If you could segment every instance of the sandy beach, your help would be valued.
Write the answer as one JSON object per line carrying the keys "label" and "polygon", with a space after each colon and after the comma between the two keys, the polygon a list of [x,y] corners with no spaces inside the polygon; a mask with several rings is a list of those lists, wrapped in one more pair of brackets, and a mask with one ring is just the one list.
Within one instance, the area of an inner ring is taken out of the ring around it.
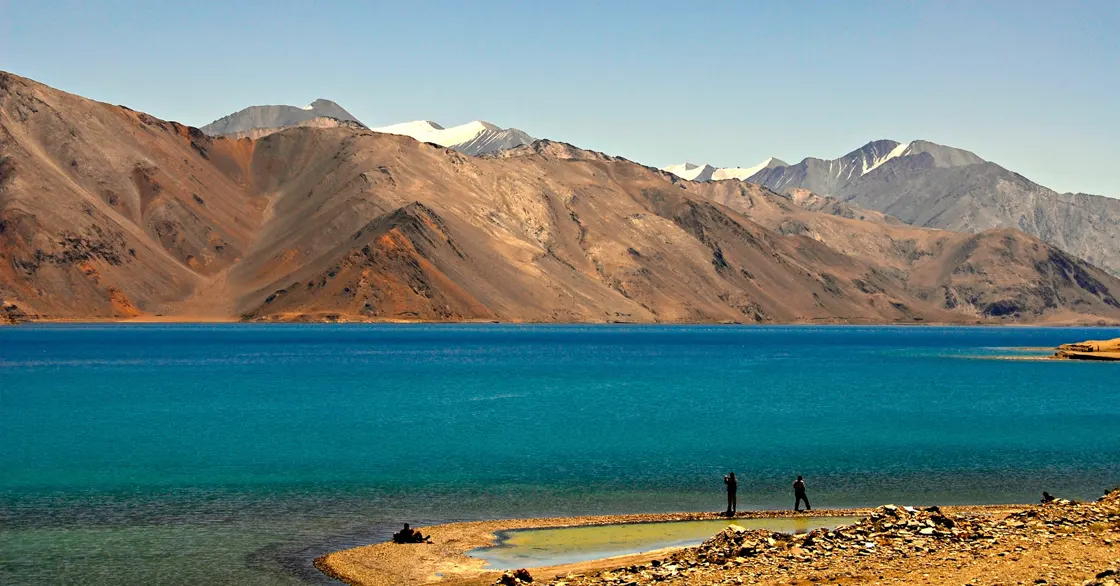
{"label": "sandy beach", "polygon": [[[675,548],[573,564],[529,569],[535,581],[566,585],[665,583],[684,584],[731,583],[735,584],[882,583],[996,583],[999,576],[1031,575],[1026,583],[1079,584],[1120,562],[1120,492],[1093,504],[1010,505],[943,507],[938,513],[908,512],[915,530],[906,532],[904,523],[891,523],[883,508],[816,510],[796,515],[864,517],[858,526],[838,529],[839,537],[828,538],[829,531],[817,530],[808,534],[830,545],[813,546],[813,537],[793,537],[761,530],[724,531],[738,541],[720,555],[714,551],[729,541],[722,533],[698,548]],[[507,520],[439,525],[421,529],[435,543],[402,545],[382,543],[331,553],[316,559],[316,566],[331,576],[352,585],[424,584],[493,585],[503,573],[486,569],[482,560],[465,555],[469,550],[495,544],[498,532],[515,529],[708,519],[721,518],[713,513],[662,514]],[[795,516],[792,511],[753,511],[740,513],[735,519]],[[743,545],[743,536],[750,536],[751,547]],[[956,525],[952,530],[936,523]]]}

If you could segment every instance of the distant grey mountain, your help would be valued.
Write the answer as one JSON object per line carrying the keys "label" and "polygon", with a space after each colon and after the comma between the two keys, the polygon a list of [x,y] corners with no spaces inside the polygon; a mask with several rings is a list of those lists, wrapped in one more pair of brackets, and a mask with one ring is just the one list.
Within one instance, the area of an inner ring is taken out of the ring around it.
{"label": "distant grey mountain", "polygon": [[786,190],[794,188],[808,189],[819,194],[837,197],[849,186],[863,182],[865,177],[885,165],[897,160],[926,156],[928,167],[953,167],[984,163],[985,161],[971,152],[922,141],[901,144],[890,140],[880,140],[871,142],[841,158],[830,160],[808,158],[795,165],[766,168],[751,176],[749,180],[776,190]]}
{"label": "distant grey mountain", "polygon": [[897,217],[912,225],[973,233],[995,228],[1015,228],[1055,245],[1115,274],[1120,276],[1120,200],[1087,194],[1059,194],[970,152],[925,141],[902,143],[879,139],[837,159],[827,160],[808,158],[795,165],[763,169],[747,180],[786,194],[796,189],[804,189]]}
{"label": "distant grey mountain", "polygon": [[229,135],[263,129],[276,129],[299,125],[308,121],[320,118],[356,123],[365,128],[364,124],[335,102],[324,99],[317,99],[303,108],[286,105],[274,105],[252,106],[219,119],[201,128],[204,133],[213,136]]}

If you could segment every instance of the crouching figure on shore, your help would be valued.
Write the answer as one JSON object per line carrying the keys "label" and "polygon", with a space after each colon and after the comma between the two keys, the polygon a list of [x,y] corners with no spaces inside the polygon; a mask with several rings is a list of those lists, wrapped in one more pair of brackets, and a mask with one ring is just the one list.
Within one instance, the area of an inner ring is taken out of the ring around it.
{"label": "crouching figure on shore", "polygon": [[408,523],[405,523],[403,529],[392,536],[392,541],[399,544],[420,543],[431,543],[431,539],[430,536],[425,536],[419,531],[411,529]]}

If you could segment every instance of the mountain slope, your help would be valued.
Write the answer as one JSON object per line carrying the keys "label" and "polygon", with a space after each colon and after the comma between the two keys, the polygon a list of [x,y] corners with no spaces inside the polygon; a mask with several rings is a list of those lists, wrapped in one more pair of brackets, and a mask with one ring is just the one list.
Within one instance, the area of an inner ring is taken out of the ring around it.
{"label": "mountain slope", "polygon": [[[161,313],[166,302],[187,297],[235,262],[251,243],[267,202],[251,193],[251,177],[247,167],[252,154],[253,143],[215,140],[198,130],[120,107],[94,102],[0,72],[0,155],[6,169],[0,182],[0,295],[18,300],[35,315],[91,318]],[[228,306],[212,308],[218,314],[228,314]]]}
{"label": "mountain slope", "polygon": [[337,103],[324,99],[318,99],[303,108],[285,105],[274,105],[252,106],[221,118],[201,128],[202,132],[212,136],[221,136],[248,133],[261,129],[280,129],[296,126],[314,120],[330,120],[355,123],[364,128],[360,121]]}
{"label": "mountain slope", "polygon": [[431,121],[416,121],[372,129],[378,132],[408,136],[420,141],[451,148],[472,156],[477,156],[532,143],[536,139],[517,129],[503,129],[487,122],[475,121],[450,128],[445,128]]}
{"label": "mountain slope", "polygon": [[805,189],[897,217],[912,225],[975,233],[998,228],[1015,228],[1037,237],[1113,273],[1120,274],[1120,200],[1083,194],[1058,194],[1000,166],[983,160],[972,153],[923,141],[901,144],[891,141],[876,141],[835,160],[806,159],[795,165],[762,170],[748,179],[777,191],[788,192],[794,189]]}
{"label": "mountain slope", "polygon": [[691,183],[616,157],[542,140],[479,158],[391,134],[346,127],[285,129],[259,139],[210,137],[196,129],[81,98],[5,73],[0,80],[0,297],[7,316],[90,319],[164,316],[179,319],[324,320],[489,320],[567,322],[827,322],[1120,321],[1113,291],[1120,291],[1120,281],[1020,233],[991,233],[974,237],[930,230],[915,243],[912,262],[895,227],[810,211],[781,196],[741,181]]}
{"label": "mountain slope", "polygon": [[[941,307],[984,317],[996,317],[1048,313],[1057,321],[1074,320],[1081,311],[1108,313],[1120,305],[1113,275],[1021,232],[1008,229],[986,231],[976,235],[909,226],[889,217],[861,221],[850,217],[847,209],[823,206],[837,213],[814,213],[811,209],[820,207],[819,197],[804,191],[787,197],[751,183],[725,182],[721,184],[689,185],[691,191],[741,212],[754,221],[781,234],[806,236],[844,254],[876,265],[876,271],[897,278],[910,296],[938,303]],[[858,285],[875,288],[868,279]]]}
{"label": "mountain slope", "polygon": [[320,117],[298,122],[287,126],[275,127],[266,127],[254,128],[244,131],[232,132],[221,136],[234,140],[244,138],[259,139],[271,134],[290,128],[304,127],[319,128],[325,128],[344,127],[356,129],[365,129],[366,127],[358,122],[325,117]]}
{"label": "mountain slope", "polygon": [[810,191],[802,189],[793,189],[786,194],[792,201],[802,208],[812,211],[820,212],[830,215],[852,219],[865,220],[878,223],[901,225],[906,224],[901,219],[875,211],[864,208],[830,197],[821,196]]}

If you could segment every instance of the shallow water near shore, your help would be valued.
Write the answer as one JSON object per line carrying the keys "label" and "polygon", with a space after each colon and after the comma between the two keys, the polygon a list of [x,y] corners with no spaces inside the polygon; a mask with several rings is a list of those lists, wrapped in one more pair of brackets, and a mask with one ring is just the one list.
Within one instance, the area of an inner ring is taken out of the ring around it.
{"label": "shallow water near shore", "polygon": [[0,329],[0,584],[291,584],[328,583],[309,562],[327,551],[385,539],[405,521],[418,525],[477,519],[723,509],[722,474],[734,470],[739,477],[739,509],[790,508],[792,475],[805,474],[814,508],[911,504],[1034,502],[1043,489],[1069,498],[1094,498],[1120,483],[1120,365],[974,358],[1012,355],[1008,348],[1048,348],[1064,342],[1120,336],[1118,329],[897,327],[776,327],[235,325],[52,325]]}
{"label": "shallow water near shore", "polygon": [[573,527],[513,530],[498,533],[499,542],[494,546],[472,550],[466,555],[485,560],[488,568],[500,570],[568,564],[673,547],[696,546],[732,524],[748,529],[762,529],[792,534],[806,533],[819,528],[829,529],[857,522],[859,517],[822,517],[734,519],[610,524]]}

